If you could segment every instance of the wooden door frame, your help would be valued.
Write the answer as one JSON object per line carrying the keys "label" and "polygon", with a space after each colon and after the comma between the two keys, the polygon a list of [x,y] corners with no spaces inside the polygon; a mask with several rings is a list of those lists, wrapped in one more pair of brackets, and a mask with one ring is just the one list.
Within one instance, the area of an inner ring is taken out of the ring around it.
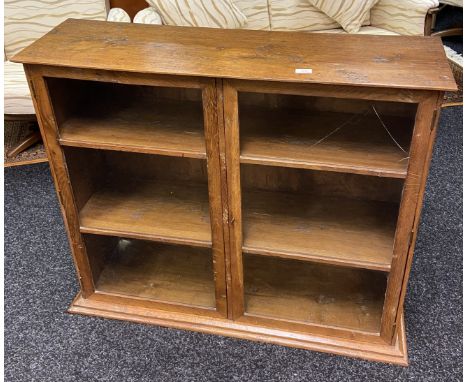
{"label": "wooden door frame", "polygon": [[[411,90],[337,86],[234,80],[225,80],[223,84],[226,171],[228,192],[227,196],[229,217],[226,224],[229,230],[229,259],[231,274],[229,308],[232,319],[249,322],[245,315],[244,305],[242,234],[242,223],[240,165],[240,145],[238,95],[239,91],[281,94],[288,94],[359,99],[393,101],[418,104],[416,115],[408,167],[408,175],[404,184],[394,244],[394,253],[391,270],[388,275],[388,280],[381,325],[380,340],[392,345],[396,342],[397,327],[402,320],[404,299],[416,236],[415,232],[419,221],[421,207],[430,160],[423,154],[433,146],[437,121],[434,116],[440,105],[442,93]],[[363,338],[374,341],[376,337],[364,334]],[[311,330],[315,330],[314,325],[310,323]],[[342,329],[343,333],[353,331]],[[275,320],[267,320],[270,324]]]}
{"label": "wooden door frame", "polygon": [[[219,149],[218,98],[216,83],[214,79],[205,78],[120,72],[108,72],[103,70],[67,68],[48,66],[38,66],[24,65],[35,108],[38,112],[37,117],[48,155],[51,160],[51,170],[60,203],[68,237],[71,244],[71,249],[82,291],[82,298],[94,297],[102,300],[115,301],[115,297],[96,292],[89,259],[80,229],[79,218],[79,212],[77,208],[63,149],[59,142],[59,129],[45,77],[96,81],[134,85],[189,88],[196,88],[201,90],[203,106],[204,124],[207,158],[208,180],[208,186],[212,240],[213,271],[216,300],[216,310],[219,316],[227,318],[226,274],[224,250],[223,211],[220,157]],[[193,311],[193,309],[184,309],[179,310]]]}

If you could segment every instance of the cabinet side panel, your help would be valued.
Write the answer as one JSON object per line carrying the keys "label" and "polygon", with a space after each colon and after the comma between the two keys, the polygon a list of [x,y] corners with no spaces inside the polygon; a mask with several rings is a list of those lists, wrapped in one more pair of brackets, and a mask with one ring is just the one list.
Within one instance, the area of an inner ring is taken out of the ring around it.
{"label": "cabinet side panel", "polygon": [[78,214],[64,154],[58,142],[58,129],[47,87],[39,67],[26,65],[25,68],[41,132],[49,159],[51,171],[60,203],[62,213],[74,260],[82,290],[83,297],[87,297],[94,292],[94,287],[92,274],[88,258],[80,231],[79,224]]}
{"label": "cabinet side panel", "polygon": [[[403,307],[407,289],[414,253],[418,231],[421,214],[425,192],[425,187],[429,173],[434,146],[437,133],[441,110],[440,108],[443,100],[444,93],[439,93],[438,106],[437,104],[438,109],[432,123],[432,128],[429,147],[427,151],[426,160],[421,185],[422,185],[417,205],[412,237],[411,244],[407,258],[403,281],[402,289],[398,303],[397,316],[397,325],[401,324],[402,320],[399,318],[403,316]],[[396,331],[400,331],[398,327]]]}
{"label": "cabinet side panel", "polygon": [[389,275],[382,321],[381,336],[388,342],[394,341],[395,337],[398,313],[403,302],[407,283],[407,275],[412,259],[413,243],[415,239],[415,232],[419,218],[427,173],[427,159],[432,147],[435,134],[433,129],[435,117],[439,106],[439,93],[433,93],[431,96],[419,103],[416,118],[412,142],[409,155],[408,175],[404,186],[394,244],[394,251],[391,270]]}

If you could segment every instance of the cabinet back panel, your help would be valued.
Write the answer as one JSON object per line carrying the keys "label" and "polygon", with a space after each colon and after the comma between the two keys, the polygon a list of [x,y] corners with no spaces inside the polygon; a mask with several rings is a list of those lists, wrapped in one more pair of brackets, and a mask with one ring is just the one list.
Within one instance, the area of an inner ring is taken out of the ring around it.
{"label": "cabinet back panel", "polygon": [[54,110],[59,126],[65,121],[78,113],[92,115],[98,114],[102,116],[107,114],[111,115],[120,109],[136,106],[150,109],[156,109],[162,105],[178,103],[192,103],[199,102],[201,107],[201,89],[170,88],[138,85],[128,85],[95,81],[91,81],[57,78],[48,77],[46,81],[51,98]]}
{"label": "cabinet back panel", "polygon": [[311,193],[322,196],[344,197],[358,199],[393,202],[398,203],[400,200],[404,180],[333,172],[326,172],[280,167],[252,165],[245,164],[241,166],[241,183],[243,190],[253,189],[271,191]]}
{"label": "cabinet back panel", "polygon": [[100,236],[84,234],[83,236],[88,257],[90,263],[93,276],[93,280],[95,285],[97,284],[102,271],[109,257],[112,253],[117,245],[119,240],[117,237],[105,236]]}
{"label": "cabinet back panel", "polygon": [[124,174],[130,178],[145,179],[156,179],[170,181],[187,181],[199,183],[207,183],[207,166],[205,160],[154,155],[128,153],[112,151],[108,151],[105,155],[105,159],[110,176],[119,176],[119,174]]}
{"label": "cabinet back panel", "polygon": [[78,210],[82,209],[93,193],[109,183],[117,185],[121,184],[137,182],[141,180],[157,180],[173,182],[183,182],[207,185],[207,174],[206,161],[202,160],[186,158],[179,158],[135,153],[64,147],[64,151],[66,155],[70,177]]}
{"label": "cabinet back panel", "polygon": [[239,92],[239,108],[252,107],[278,108],[314,111],[323,111],[349,113],[363,113],[369,110],[370,106],[374,105],[378,111],[384,115],[414,118],[416,111],[417,105],[408,103],[397,102],[377,101],[323,97],[305,96],[281,94]]}

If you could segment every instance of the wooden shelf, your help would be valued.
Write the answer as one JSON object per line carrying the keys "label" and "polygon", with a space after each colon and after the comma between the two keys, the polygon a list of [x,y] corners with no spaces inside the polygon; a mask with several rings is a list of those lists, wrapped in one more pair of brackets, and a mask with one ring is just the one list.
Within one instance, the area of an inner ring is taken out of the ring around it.
{"label": "wooden shelf", "polygon": [[261,191],[243,192],[243,252],[289,258],[385,271],[390,271],[391,264],[398,206],[391,203],[356,200],[352,199],[320,197],[309,194],[297,194]]}
{"label": "wooden shelf", "polygon": [[183,246],[166,245],[131,240],[120,240],[115,250],[106,263],[97,283],[97,291],[112,294],[116,294],[166,302],[215,309],[215,297],[211,254],[210,250]]}
{"label": "wooden shelf", "polygon": [[86,233],[116,236],[206,247],[211,247],[211,232],[207,185],[169,183],[149,181],[143,182],[131,182],[108,185],[94,193],[80,212],[80,229],[82,233]]}
{"label": "wooden shelf", "polygon": [[[369,114],[356,123],[346,125],[319,143],[318,142],[351,118],[353,114],[333,112],[319,112],[312,114],[306,111],[287,109],[264,109],[260,110],[247,107],[240,110],[241,162],[246,163],[291,167],[400,178],[405,178],[407,173],[408,156],[392,140],[375,115]],[[385,117],[385,124],[399,143],[407,151],[413,129],[413,121],[407,118]]]}
{"label": "wooden shelf", "polygon": [[287,260],[248,255],[244,255],[245,302],[246,314],[253,316],[266,317],[333,327],[339,327],[374,333],[379,333],[386,285],[386,273],[338,267]]}
{"label": "wooden shelf", "polygon": [[73,116],[65,120],[60,127],[60,143],[65,146],[81,147],[158,154],[205,159],[206,155],[203,121],[203,112],[201,103],[182,101],[178,103],[159,103],[157,108],[144,102],[121,109],[111,109],[105,108],[86,111],[85,115]]}

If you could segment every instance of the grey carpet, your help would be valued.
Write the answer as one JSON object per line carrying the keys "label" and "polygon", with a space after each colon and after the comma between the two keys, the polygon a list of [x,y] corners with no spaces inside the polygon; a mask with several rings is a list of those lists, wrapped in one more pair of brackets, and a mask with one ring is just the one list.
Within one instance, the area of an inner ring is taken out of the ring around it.
{"label": "grey carpet", "polygon": [[43,164],[5,170],[5,377],[6,381],[258,381],[462,381],[462,108],[444,109],[431,170],[413,268],[405,307],[407,325],[410,366],[405,368],[278,346],[170,329],[67,314],[65,310],[77,292],[77,283],[64,229],[48,166]]}

